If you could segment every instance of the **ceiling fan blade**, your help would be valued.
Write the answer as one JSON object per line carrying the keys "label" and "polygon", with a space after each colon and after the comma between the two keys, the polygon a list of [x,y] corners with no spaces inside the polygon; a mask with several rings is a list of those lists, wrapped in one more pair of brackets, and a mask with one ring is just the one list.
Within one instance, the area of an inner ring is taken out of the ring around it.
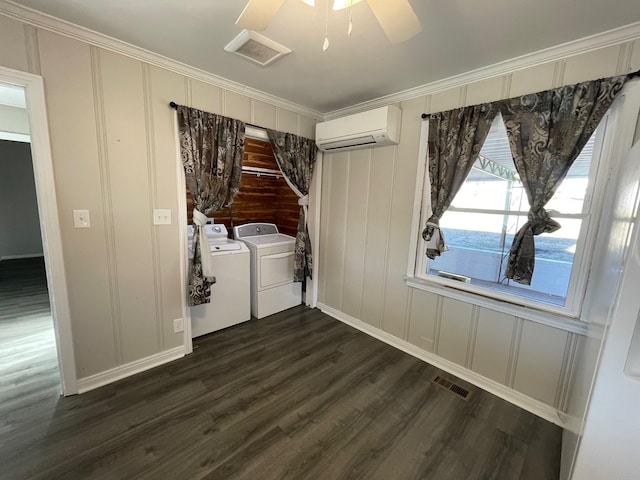
{"label": "ceiling fan blade", "polygon": [[399,43],[409,39],[421,31],[422,28],[418,19],[408,0],[366,0],[389,39],[393,43]]}
{"label": "ceiling fan blade", "polygon": [[269,25],[273,18],[284,2],[284,0],[249,0],[249,1],[235,23],[244,29],[256,31],[264,31]]}

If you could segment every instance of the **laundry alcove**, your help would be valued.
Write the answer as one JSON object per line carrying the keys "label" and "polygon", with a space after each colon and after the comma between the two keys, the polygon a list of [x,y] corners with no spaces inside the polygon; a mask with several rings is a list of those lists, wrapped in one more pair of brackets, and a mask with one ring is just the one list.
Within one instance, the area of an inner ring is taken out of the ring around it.
{"label": "laundry alcove", "polygon": [[[243,172],[239,191],[232,204],[232,217],[234,225],[256,222],[276,223],[280,232],[296,237],[299,214],[298,198],[286,182],[282,174],[277,176],[263,171],[280,172],[270,141],[246,136],[243,160]],[[212,214],[216,223],[224,223],[231,236],[233,231],[231,224],[229,209],[225,207]],[[186,194],[188,224],[192,223],[193,202],[187,185]],[[260,172],[252,169],[260,169]]]}

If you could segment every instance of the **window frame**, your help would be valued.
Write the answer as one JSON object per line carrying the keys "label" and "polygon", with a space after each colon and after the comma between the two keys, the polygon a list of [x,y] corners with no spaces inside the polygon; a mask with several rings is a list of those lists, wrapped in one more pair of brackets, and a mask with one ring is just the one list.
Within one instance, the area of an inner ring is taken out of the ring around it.
{"label": "window frame", "polygon": [[[619,151],[624,129],[618,128],[630,113],[636,119],[639,112],[626,112],[624,108],[627,88],[624,89],[603,118],[597,130],[587,189],[582,214],[561,215],[557,218],[579,216],[582,220],[564,307],[487,287],[464,283],[426,273],[428,259],[425,254],[425,245],[421,235],[422,227],[430,215],[430,184],[428,175],[427,156],[429,119],[424,120],[421,127],[411,238],[406,280],[408,286],[443,294],[458,297],[467,295],[469,299],[478,298],[499,304],[508,304],[530,310],[564,316],[574,319],[580,316],[588,281],[588,273],[594,260],[593,253],[607,187],[611,180],[611,174],[625,151]],[[451,208],[451,211],[468,210]]]}

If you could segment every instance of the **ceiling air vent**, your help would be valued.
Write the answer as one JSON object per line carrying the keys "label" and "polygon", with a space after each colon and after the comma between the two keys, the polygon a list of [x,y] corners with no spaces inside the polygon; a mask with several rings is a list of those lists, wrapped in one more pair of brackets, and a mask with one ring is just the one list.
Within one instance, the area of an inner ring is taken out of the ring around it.
{"label": "ceiling air vent", "polygon": [[441,387],[452,392],[464,400],[468,400],[470,396],[470,392],[464,388],[438,375],[431,381]]}
{"label": "ceiling air vent", "polygon": [[271,40],[264,36],[253,31],[243,30],[240,34],[224,47],[224,50],[241,56],[262,66],[266,66],[283,56],[289,54],[291,50]]}

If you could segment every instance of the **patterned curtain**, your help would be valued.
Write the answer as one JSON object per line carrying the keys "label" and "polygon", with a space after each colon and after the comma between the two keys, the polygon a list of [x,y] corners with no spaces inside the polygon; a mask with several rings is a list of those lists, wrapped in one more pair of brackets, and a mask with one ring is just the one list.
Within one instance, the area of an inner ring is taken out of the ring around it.
{"label": "patterned curtain", "polygon": [[497,102],[505,124],[513,158],[527,195],[530,207],[528,220],[516,234],[510,252],[505,277],[529,286],[533,274],[535,259],[535,247],[534,236],[546,232],[552,232],[560,229],[560,224],[551,218],[544,207],[554,194],[577,157],[626,81],[626,75],[567,86]]}
{"label": "patterned curtain", "polygon": [[431,201],[432,215],[426,223],[422,236],[427,244],[426,255],[432,260],[448,249],[444,236],[439,227],[439,220],[451,203],[467,176],[474,163],[487,136],[498,109],[491,104],[480,104],[429,115],[428,146],[428,164],[431,192]]}
{"label": "patterned curtain", "polygon": [[273,148],[275,158],[289,185],[299,198],[300,212],[295,247],[294,282],[302,282],[307,276],[312,279],[312,250],[307,225],[307,217],[308,195],[318,150],[314,141],[292,134],[267,129],[267,133]]}
{"label": "patterned curtain", "polygon": [[193,255],[188,282],[188,304],[192,306],[210,302],[210,286],[216,282],[213,270],[208,240],[204,227],[210,214],[231,203],[239,189],[241,178],[241,170],[245,139],[245,122],[182,106],[177,106],[181,156],[187,183],[194,203],[193,218],[194,233],[193,240]]}

